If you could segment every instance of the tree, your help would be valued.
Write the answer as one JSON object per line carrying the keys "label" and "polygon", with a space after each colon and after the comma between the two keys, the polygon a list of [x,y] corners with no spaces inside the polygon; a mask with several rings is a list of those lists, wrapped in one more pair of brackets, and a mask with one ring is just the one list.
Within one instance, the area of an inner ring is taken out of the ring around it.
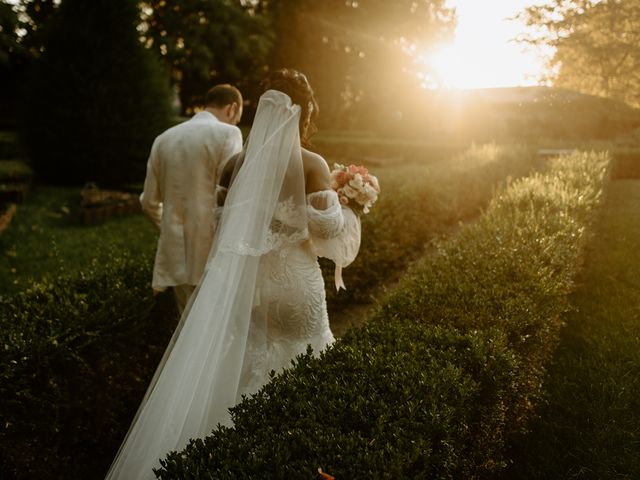
{"label": "tree", "polygon": [[183,113],[190,113],[195,105],[202,105],[205,93],[213,84],[226,82],[233,83],[244,92],[255,91],[257,82],[264,74],[267,54],[271,46],[272,40],[266,19],[240,0],[149,0],[143,3],[144,20],[141,26],[147,46],[159,53],[170,70],[172,80],[179,92]]}
{"label": "tree", "polygon": [[13,126],[18,105],[16,93],[22,80],[28,64],[28,54],[25,48],[21,45],[19,36],[20,24],[17,13],[10,4],[0,3],[0,102],[3,106],[0,115],[0,127],[4,128]]}
{"label": "tree", "polygon": [[147,156],[153,139],[168,124],[170,113],[168,78],[151,51],[144,48],[137,32],[140,15],[136,0],[65,0],[57,10],[46,33],[45,47],[33,70],[28,92],[24,136],[31,160],[39,176],[50,182],[76,184],[92,180],[106,185],[143,180]]}
{"label": "tree", "polygon": [[640,107],[640,3],[636,0],[555,0],[544,5],[528,7],[520,16],[532,30],[519,40],[537,46],[550,47],[555,50],[548,66],[548,75],[555,85],[626,102],[634,107]]}
{"label": "tree", "polygon": [[7,65],[10,61],[11,57],[20,52],[21,48],[19,41],[19,37],[17,32],[19,23],[17,14],[9,4],[3,3],[0,6],[0,66]]}
{"label": "tree", "polygon": [[17,115],[21,105],[21,91],[28,72],[34,61],[43,51],[43,37],[50,19],[61,0],[19,0],[12,4],[6,3],[0,3],[0,103],[3,107],[0,114],[0,128],[15,128]]}
{"label": "tree", "polygon": [[413,68],[413,54],[449,40],[455,26],[455,10],[445,7],[445,0],[324,0],[320,2],[312,0],[261,0],[255,8],[269,16],[276,39],[269,61],[270,68],[289,67],[297,68],[306,73],[317,94],[321,109],[321,121],[334,127],[349,126],[355,122],[361,125],[371,125],[377,121],[385,124],[401,104],[406,104],[419,87]]}

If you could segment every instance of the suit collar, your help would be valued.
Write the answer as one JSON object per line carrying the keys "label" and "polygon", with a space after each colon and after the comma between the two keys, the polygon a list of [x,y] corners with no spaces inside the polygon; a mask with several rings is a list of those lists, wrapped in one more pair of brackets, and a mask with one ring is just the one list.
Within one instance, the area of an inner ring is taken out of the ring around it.
{"label": "suit collar", "polygon": [[206,110],[204,110],[199,112],[192,117],[192,120],[201,121],[210,121],[219,122],[219,121],[216,116],[212,113]]}

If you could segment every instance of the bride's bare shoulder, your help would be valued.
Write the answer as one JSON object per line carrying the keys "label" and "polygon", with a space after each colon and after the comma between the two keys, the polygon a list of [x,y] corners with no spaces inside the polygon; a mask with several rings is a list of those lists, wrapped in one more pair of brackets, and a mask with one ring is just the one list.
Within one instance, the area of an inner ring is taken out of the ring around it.
{"label": "bride's bare shoulder", "polygon": [[320,155],[314,152],[308,150],[302,147],[302,159],[305,166],[305,170],[310,169],[316,170],[329,172],[329,167],[325,159]]}
{"label": "bride's bare shoulder", "polygon": [[307,194],[316,191],[325,190],[330,188],[330,172],[329,167],[325,159],[321,155],[302,148],[302,157],[306,180]]}

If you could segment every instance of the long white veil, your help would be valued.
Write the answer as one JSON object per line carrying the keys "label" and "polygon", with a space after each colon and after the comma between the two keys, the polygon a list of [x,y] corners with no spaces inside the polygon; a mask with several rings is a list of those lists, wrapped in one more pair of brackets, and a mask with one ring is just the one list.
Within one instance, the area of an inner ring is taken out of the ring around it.
{"label": "long white veil", "polygon": [[266,318],[260,302],[259,268],[261,256],[290,242],[298,242],[308,236],[305,200],[305,188],[299,136],[300,107],[292,104],[291,99],[281,91],[269,90],[262,95],[246,148],[244,162],[229,190],[209,260],[202,278],[184,313],[150,385],[127,435],[105,479],[135,480],[156,478],[151,468],[160,466],[159,462],[169,451],[184,449],[189,439],[207,435],[218,423],[227,425],[231,423],[228,409],[238,402],[241,393],[251,393],[261,384],[251,377],[251,357],[259,356],[266,347]]}

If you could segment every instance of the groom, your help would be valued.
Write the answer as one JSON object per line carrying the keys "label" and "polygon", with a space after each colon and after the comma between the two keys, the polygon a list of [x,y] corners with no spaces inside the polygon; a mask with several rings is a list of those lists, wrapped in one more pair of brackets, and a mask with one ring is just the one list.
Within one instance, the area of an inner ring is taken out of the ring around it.
{"label": "groom", "polygon": [[142,208],[160,230],[154,267],[152,286],[157,293],[172,286],[178,309],[181,315],[202,274],[214,236],[215,189],[220,173],[229,158],[242,150],[242,134],[237,125],[241,118],[243,101],[240,91],[230,84],[216,85],[208,91],[205,101],[207,107],[187,121],[170,128],[155,139],[148,162],[143,194],[139,197]]}

